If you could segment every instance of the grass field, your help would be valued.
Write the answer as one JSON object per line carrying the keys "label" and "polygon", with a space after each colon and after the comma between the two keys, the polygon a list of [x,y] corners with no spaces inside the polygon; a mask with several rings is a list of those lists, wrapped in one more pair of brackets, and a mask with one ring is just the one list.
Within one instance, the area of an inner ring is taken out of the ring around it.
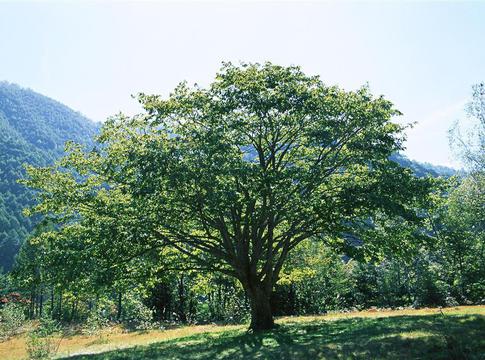
{"label": "grass field", "polygon": [[[245,326],[188,326],[167,330],[127,333],[115,328],[96,336],[75,335],[57,340],[60,344],[57,356],[61,358],[106,360],[121,359],[228,359],[232,360],[247,359],[451,359],[485,359],[485,305],[442,309],[361,312],[304,317],[287,317],[278,319],[279,327],[272,332],[248,334]],[[0,359],[26,359],[24,336],[20,336],[0,344]]]}

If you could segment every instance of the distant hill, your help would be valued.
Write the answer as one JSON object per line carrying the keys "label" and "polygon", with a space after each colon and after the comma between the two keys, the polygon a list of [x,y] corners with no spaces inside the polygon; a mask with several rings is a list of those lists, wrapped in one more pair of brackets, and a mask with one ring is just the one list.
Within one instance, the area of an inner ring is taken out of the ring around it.
{"label": "distant hill", "polygon": [[33,225],[31,219],[25,218],[22,214],[22,209],[31,203],[32,193],[17,183],[17,179],[23,175],[23,164],[45,165],[51,163],[57,158],[62,155],[65,141],[70,140],[87,144],[91,143],[94,136],[98,132],[99,125],[60,103],[33,91],[5,82],[0,82],[0,268],[7,270],[11,268],[14,257],[21,243],[32,229]]}
{"label": "distant hill", "polygon": [[416,176],[421,177],[429,176],[436,177],[450,177],[459,173],[458,171],[452,168],[414,161],[409,159],[402,154],[396,153],[389,158],[402,166],[410,169],[414,172]]}

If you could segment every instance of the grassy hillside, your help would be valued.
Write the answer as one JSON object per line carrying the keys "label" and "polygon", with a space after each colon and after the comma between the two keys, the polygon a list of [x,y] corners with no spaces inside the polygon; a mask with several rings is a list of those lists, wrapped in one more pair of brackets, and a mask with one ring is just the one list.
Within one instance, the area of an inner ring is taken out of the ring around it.
{"label": "grassy hillside", "polygon": [[33,227],[31,220],[22,216],[22,209],[30,203],[32,198],[31,193],[16,182],[23,175],[23,164],[44,165],[51,163],[63,153],[65,141],[70,140],[82,143],[90,143],[98,128],[97,124],[62,104],[28,89],[4,82],[0,82],[0,268],[9,269],[21,243]]}
{"label": "grassy hillside", "polygon": [[[285,317],[278,320],[280,327],[273,332],[248,334],[245,326],[219,326],[215,325],[180,327],[174,329],[127,333],[115,328],[96,336],[73,335],[55,339],[59,345],[58,357],[62,358],[107,360],[120,359],[229,359],[233,360],[244,359],[485,359],[485,306],[455,307],[457,308],[390,311],[371,311],[308,317]],[[25,359],[25,340],[22,336],[0,344],[0,359]]]}

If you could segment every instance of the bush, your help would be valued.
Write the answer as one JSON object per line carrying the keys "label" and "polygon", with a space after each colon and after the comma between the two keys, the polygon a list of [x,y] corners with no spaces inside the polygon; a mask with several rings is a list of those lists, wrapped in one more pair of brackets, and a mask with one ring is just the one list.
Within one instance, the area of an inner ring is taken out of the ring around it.
{"label": "bush", "polygon": [[55,320],[48,316],[43,316],[40,320],[39,325],[35,330],[35,334],[42,337],[47,337],[52,335],[60,331],[61,327],[60,323],[56,320]]}
{"label": "bush", "polygon": [[39,325],[34,330],[30,332],[27,341],[27,350],[30,360],[50,359],[55,354],[56,350],[54,339],[52,337],[55,333],[59,332],[61,328],[60,323],[48,316],[43,316],[40,320]]}
{"label": "bush", "polygon": [[457,300],[453,297],[450,295],[448,295],[445,299],[445,306],[450,307],[458,306],[459,304]]}
{"label": "bush", "polygon": [[83,327],[82,332],[87,335],[94,335],[98,334],[100,330],[108,326],[109,324],[109,319],[106,315],[106,313],[103,309],[99,310],[100,309],[90,312],[86,321]]}
{"label": "bush", "polygon": [[0,309],[0,340],[4,340],[18,333],[23,325],[25,321],[25,317],[24,308],[21,304],[15,303],[8,303]]}
{"label": "bush", "polygon": [[145,305],[138,299],[133,296],[128,296],[125,300],[123,308],[122,319],[123,324],[129,329],[141,330],[145,330],[151,328],[153,324],[153,311]]}
{"label": "bush", "polygon": [[30,360],[39,360],[50,359],[55,353],[55,345],[53,339],[51,338],[40,335],[34,331],[29,334],[27,341],[27,352]]}

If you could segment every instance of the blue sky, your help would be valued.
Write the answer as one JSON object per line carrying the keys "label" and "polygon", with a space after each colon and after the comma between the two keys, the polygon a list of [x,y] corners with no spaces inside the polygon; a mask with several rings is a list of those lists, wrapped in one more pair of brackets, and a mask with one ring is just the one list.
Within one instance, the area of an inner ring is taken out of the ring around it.
{"label": "blue sky", "polygon": [[130,95],[139,92],[168,94],[180,80],[206,85],[212,80],[222,61],[270,61],[284,65],[300,65],[307,74],[319,74],[328,85],[336,84],[348,90],[355,89],[367,83],[375,94],[384,94],[405,114],[399,121],[417,123],[409,132],[406,153],[412,159],[436,164],[460,166],[449,151],[447,132],[454,120],[464,118],[463,107],[470,97],[472,84],[485,80],[485,3],[441,2],[268,2],[245,1],[237,2],[81,2],[60,2],[10,3],[0,2],[0,78],[32,89],[58,100],[98,121],[120,111],[134,113],[140,109]]}

